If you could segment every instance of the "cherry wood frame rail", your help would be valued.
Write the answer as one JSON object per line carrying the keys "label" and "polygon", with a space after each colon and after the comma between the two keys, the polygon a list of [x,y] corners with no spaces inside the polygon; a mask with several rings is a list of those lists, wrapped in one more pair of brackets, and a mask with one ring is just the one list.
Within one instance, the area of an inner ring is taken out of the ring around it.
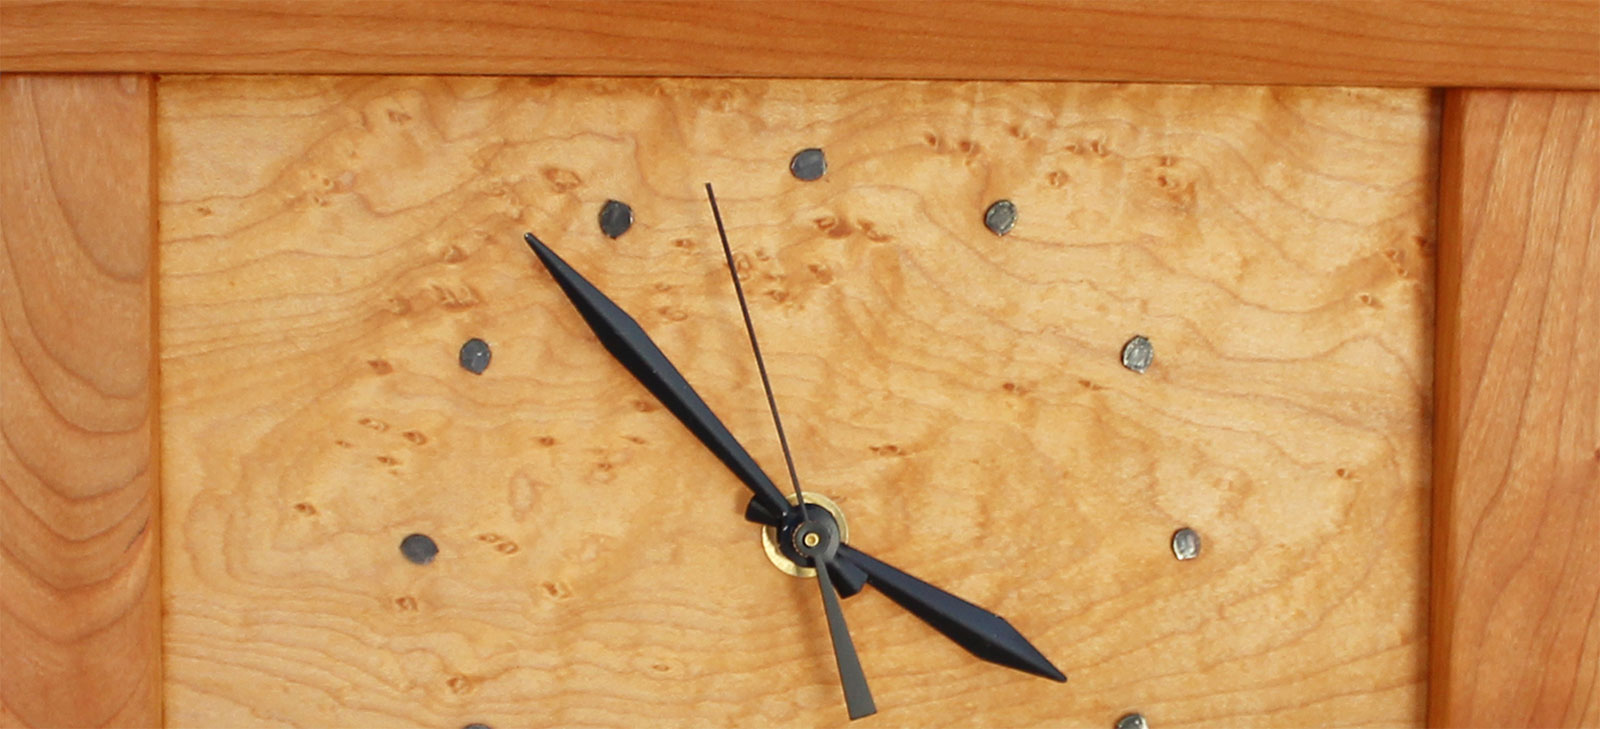
{"label": "cherry wood frame rail", "polygon": [[1179,2],[787,2],[411,2],[368,4],[328,0],[100,1],[0,0],[0,331],[0,725],[161,725],[159,494],[155,305],[153,73],[361,73],[866,77],[1446,87],[1439,210],[1433,557],[1429,724],[1437,726],[1600,726],[1600,460],[1600,95],[1600,0],[1266,0]]}

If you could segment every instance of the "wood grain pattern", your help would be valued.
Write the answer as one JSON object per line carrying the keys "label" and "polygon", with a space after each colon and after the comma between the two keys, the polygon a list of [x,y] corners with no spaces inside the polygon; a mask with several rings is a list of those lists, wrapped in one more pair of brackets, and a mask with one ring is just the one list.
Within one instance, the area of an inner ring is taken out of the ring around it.
{"label": "wood grain pattern", "polygon": [[1118,0],[927,2],[913,0],[640,2],[620,0],[516,2],[418,0],[379,3],[330,0],[0,0],[0,67],[6,70],[297,73],[406,73],[1144,81],[1422,86],[1600,87],[1600,2],[1589,0],[1232,0],[1126,2]]}
{"label": "wood grain pattern", "polygon": [[1490,91],[1454,92],[1449,99],[1444,147],[1438,347],[1437,478],[1431,724],[1455,727],[1600,727],[1600,499],[1600,282],[1600,94]]}
{"label": "wood grain pattern", "polygon": [[0,78],[0,323],[0,668],[0,725],[45,727],[156,726],[161,724],[159,483],[156,467],[153,293],[152,89],[149,77],[7,76]]}
{"label": "wood grain pattern", "polygon": [[[744,490],[603,351],[519,239],[533,230],[633,313],[773,474],[783,469],[701,184],[716,183],[803,479],[847,508],[856,545],[1005,615],[1073,678],[1063,686],[977,662],[872,591],[844,605],[887,726],[1105,726],[1135,708],[1162,726],[1417,725],[1424,709],[1435,107],[1429,91],[908,82],[172,77],[160,84],[163,416],[166,489],[168,714],[176,726],[808,726],[846,723],[814,586],[772,569],[742,513]],[[827,150],[831,171],[815,184],[789,177],[788,156],[811,144]],[[595,217],[608,197],[630,202],[638,222],[618,240],[604,238]],[[1155,342],[1157,364],[1142,377],[1119,366],[1120,346],[1136,332]],[[982,228],[982,209],[1000,196],[1016,201],[1022,220],[1005,239]],[[443,551],[428,568],[404,562],[396,546],[411,531],[432,534]],[[490,369],[476,377],[456,365],[458,346],[472,336],[495,348]],[[1167,541],[1186,524],[1206,540],[1201,559],[1177,563]]]}

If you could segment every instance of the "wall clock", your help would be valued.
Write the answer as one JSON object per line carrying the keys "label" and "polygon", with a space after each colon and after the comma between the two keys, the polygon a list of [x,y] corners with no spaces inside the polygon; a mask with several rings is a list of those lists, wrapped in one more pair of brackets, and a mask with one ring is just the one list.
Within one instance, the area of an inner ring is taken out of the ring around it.
{"label": "wall clock", "polygon": [[[786,471],[702,185],[713,182],[805,490],[830,497],[849,518],[851,545],[1005,618],[1073,681],[1063,685],[979,661],[871,587],[841,605],[879,711],[861,726],[1108,726],[1133,710],[1162,725],[1216,725],[1417,722],[1422,708],[1426,479],[1435,101],[1426,91],[1070,84],[314,77],[169,77],[159,87],[167,717],[174,725],[806,726],[848,723],[817,583],[775,569],[745,511],[751,494],[605,349],[522,240],[531,231],[634,319],[778,485]],[[1141,372],[1124,364],[1124,346],[1139,335],[1155,354]],[[1175,532],[1199,535],[1198,558],[1174,558]],[[807,148],[825,155],[820,175],[790,168]],[[1015,224],[997,236],[991,209],[1008,200]]]}

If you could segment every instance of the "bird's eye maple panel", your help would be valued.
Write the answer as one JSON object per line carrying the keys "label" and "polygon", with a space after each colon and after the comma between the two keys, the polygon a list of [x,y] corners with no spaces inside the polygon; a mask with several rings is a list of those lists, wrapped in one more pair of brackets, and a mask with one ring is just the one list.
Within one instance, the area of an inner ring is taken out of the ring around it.
{"label": "bird's eye maple panel", "polygon": [[[166,715],[173,726],[806,726],[847,724],[815,585],[775,570],[742,512],[749,493],[603,349],[521,240],[531,230],[635,317],[773,477],[785,472],[702,186],[715,184],[803,483],[844,508],[853,544],[1007,618],[1072,679],[1064,686],[978,661],[870,588],[843,605],[885,726],[1108,726],[1132,710],[1161,727],[1421,724],[1425,684],[1436,97],[1424,90],[995,83],[308,77],[164,77],[157,93]],[[789,174],[790,156],[808,146],[825,150],[827,174],[808,183]],[[600,231],[599,210],[611,198],[632,206],[634,226],[615,240]],[[1134,334],[1150,338],[1155,361],[1143,375],[1122,367],[1121,348]],[[984,228],[984,209],[1001,198],[1016,204],[1017,224],[1004,238]],[[429,534],[440,550],[430,565],[412,564],[398,546],[411,533]],[[459,365],[460,346],[476,336],[493,350],[482,375]],[[1176,561],[1169,540],[1183,526],[1201,535],[1199,558]]]}

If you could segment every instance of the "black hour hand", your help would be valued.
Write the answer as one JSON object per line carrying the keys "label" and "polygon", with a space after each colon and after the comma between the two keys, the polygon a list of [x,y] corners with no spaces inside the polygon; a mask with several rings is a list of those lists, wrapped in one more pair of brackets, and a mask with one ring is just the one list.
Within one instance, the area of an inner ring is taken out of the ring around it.
{"label": "black hour hand", "polygon": [[626,313],[532,234],[528,232],[524,239],[608,351],[673,414],[752,491],[761,508],[747,510],[747,519],[776,526],[789,512],[790,506],[772,482],[632,317]]}
{"label": "black hour hand", "polygon": [[870,584],[977,657],[984,660],[1061,682],[1068,680],[1056,667],[1004,619],[872,557],[847,545],[840,545],[836,557],[839,562],[855,566],[865,573]]}

